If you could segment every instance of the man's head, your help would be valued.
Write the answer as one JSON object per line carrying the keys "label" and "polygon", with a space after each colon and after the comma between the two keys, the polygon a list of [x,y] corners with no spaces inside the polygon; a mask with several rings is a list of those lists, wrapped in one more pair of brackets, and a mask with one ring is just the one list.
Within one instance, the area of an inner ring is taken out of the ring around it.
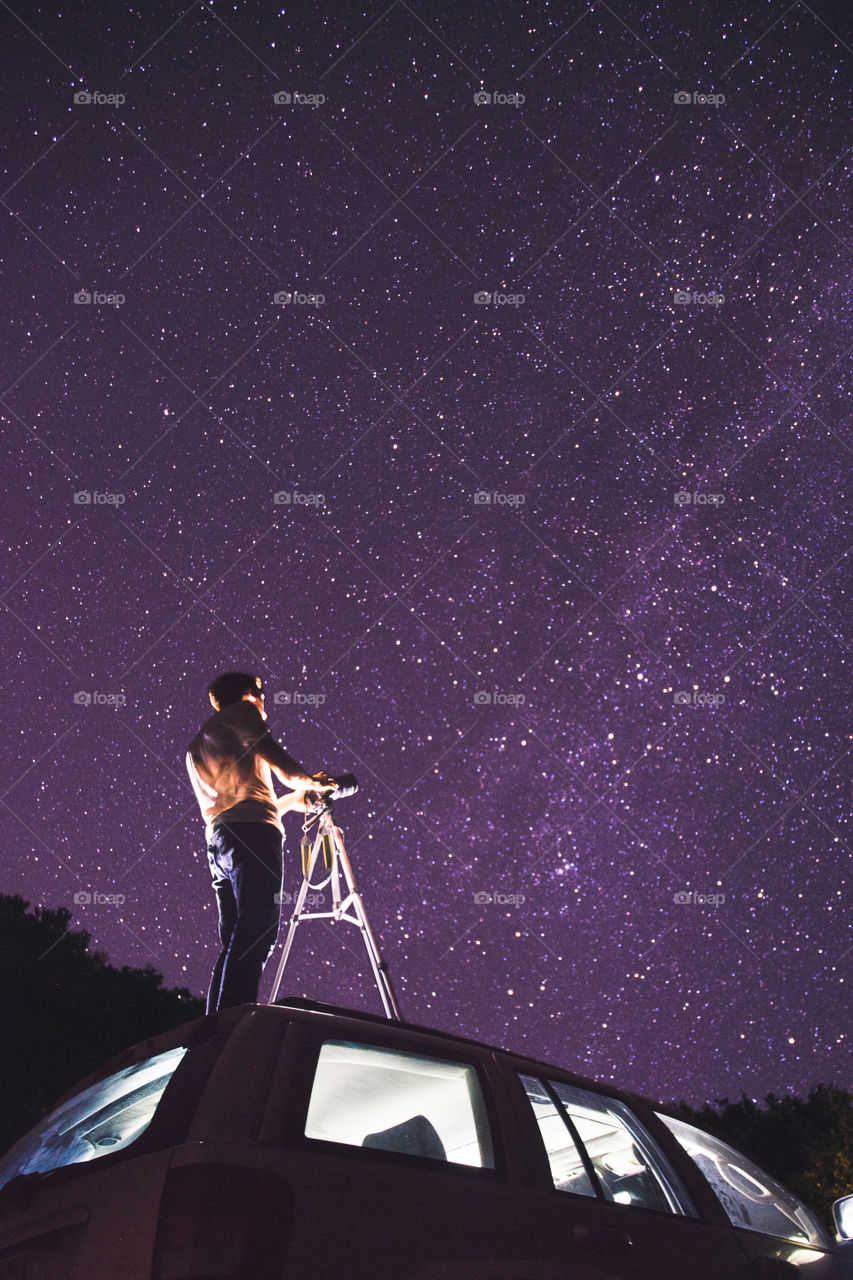
{"label": "man's head", "polygon": [[208,685],[208,697],[215,710],[221,710],[227,706],[248,699],[255,701],[257,705],[262,706],[264,695],[262,681],[259,676],[243,672],[228,672],[220,675]]}

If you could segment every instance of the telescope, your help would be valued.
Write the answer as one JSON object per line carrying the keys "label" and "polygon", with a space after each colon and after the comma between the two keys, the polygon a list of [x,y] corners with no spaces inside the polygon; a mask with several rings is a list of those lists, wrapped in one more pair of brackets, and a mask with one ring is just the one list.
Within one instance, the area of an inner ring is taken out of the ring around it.
{"label": "telescope", "polygon": [[328,801],[335,801],[348,798],[355,794],[358,789],[358,782],[354,774],[348,773],[334,779],[337,784],[337,788],[334,791],[325,793],[325,799]]}
{"label": "telescope", "polygon": [[354,774],[349,773],[333,779],[337,785],[333,791],[321,792],[306,791],[305,795],[307,803],[313,807],[320,806],[326,807],[330,802],[348,798],[355,794],[358,789],[358,782]]}

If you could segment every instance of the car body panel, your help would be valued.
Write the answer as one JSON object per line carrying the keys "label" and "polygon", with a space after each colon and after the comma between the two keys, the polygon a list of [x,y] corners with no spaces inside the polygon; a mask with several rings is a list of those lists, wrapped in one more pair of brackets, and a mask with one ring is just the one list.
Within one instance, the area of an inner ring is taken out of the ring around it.
{"label": "car body panel", "polygon": [[[62,1102],[119,1069],[186,1042],[191,1047],[165,1091],[149,1130],[123,1151],[10,1182],[0,1190],[0,1280],[149,1280],[156,1264],[159,1280],[210,1276],[203,1236],[161,1258],[171,1189],[211,1170],[232,1170],[274,1190],[253,1218],[253,1232],[273,1257],[276,1280],[373,1280],[379,1276],[402,1280],[683,1280],[782,1280],[796,1275],[831,1280],[851,1275],[848,1249],[820,1250],[733,1227],[707,1180],[654,1111],[667,1112],[652,1101],[577,1074],[449,1034],[298,1000],[283,1000],[272,1006],[246,1006],[200,1020],[128,1051],[65,1095]],[[492,1134],[493,1169],[304,1135],[320,1049],[329,1040],[445,1064],[452,1075],[473,1067]],[[673,1168],[698,1217],[556,1189],[534,1112],[519,1078],[522,1074],[574,1086],[626,1107]],[[218,1273],[253,1278],[238,1259]],[[214,1223],[216,1204],[204,1209]]]}
{"label": "car body panel", "polygon": [[112,1168],[100,1168],[97,1162],[75,1166],[71,1176],[52,1183],[46,1174],[42,1188],[22,1188],[19,1195],[3,1199],[0,1209],[0,1276],[5,1280],[7,1266],[13,1276],[17,1264],[26,1280],[92,1280],[109,1266],[111,1274],[126,1280],[148,1280],[151,1269],[152,1250],[163,1185],[172,1156],[171,1150],[150,1153],[124,1162],[119,1174]]}

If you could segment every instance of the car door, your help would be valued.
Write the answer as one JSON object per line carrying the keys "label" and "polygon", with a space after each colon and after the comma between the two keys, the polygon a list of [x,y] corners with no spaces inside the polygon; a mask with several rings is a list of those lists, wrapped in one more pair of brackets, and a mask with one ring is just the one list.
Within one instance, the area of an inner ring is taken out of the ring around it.
{"label": "car door", "polygon": [[611,1280],[672,1280],[675,1276],[697,1280],[731,1280],[743,1271],[745,1256],[728,1226],[705,1220],[675,1167],[629,1105],[608,1093],[580,1085],[568,1077],[499,1055],[520,1114],[524,1114],[529,1143],[538,1147],[542,1189],[537,1196],[536,1219],[552,1242],[551,1257],[554,1261],[578,1249]]}
{"label": "car door", "polygon": [[281,1064],[264,1128],[266,1142],[275,1141],[281,1150],[280,1170],[294,1186],[294,1203],[285,1277],[290,1280],[313,1276],[336,1280],[386,1276],[401,1280],[422,1276],[492,1280],[498,1273],[483,1267],[491,1256],[501,1261],[503,1240],[499,1202],[505,1185],[477,1055],[371,1028],[319,1027],[295,1022],[288,1028]]}
{"label": "car door", "polygon": [[560,1247],[544,1228],[540,1212],[545,1196],[518,1173],[525,1161],[507,1147],[515,1140],[511,1117],[505,1117],[501,1083],[495,1090],[490,1052],[395,1031],[319,1029],[292,1024],[285,1039],[278,1091],[274,1081],[262,1139],[280,1148],[277,1171],[295,1190],[284,1280],[377,1280],[602,1280],[639,1280],[641,1271],[613,1272],[609,1254],[603,1259],[570,1233]]}

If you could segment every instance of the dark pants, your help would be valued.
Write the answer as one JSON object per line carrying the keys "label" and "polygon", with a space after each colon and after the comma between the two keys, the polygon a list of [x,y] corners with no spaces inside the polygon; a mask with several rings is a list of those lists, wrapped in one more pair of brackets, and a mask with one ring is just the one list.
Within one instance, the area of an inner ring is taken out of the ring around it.
{"label": "dark pants", "polygon": [[223,1008],[257,1001],[263,968],[276,945],[280,914],[280,895],[282,874],[282,834],[274,824],[263,822],[234,822],[214,825],[207,852],[218,907],[221,950],[213,969],[207,1001],[207,1014]]}

